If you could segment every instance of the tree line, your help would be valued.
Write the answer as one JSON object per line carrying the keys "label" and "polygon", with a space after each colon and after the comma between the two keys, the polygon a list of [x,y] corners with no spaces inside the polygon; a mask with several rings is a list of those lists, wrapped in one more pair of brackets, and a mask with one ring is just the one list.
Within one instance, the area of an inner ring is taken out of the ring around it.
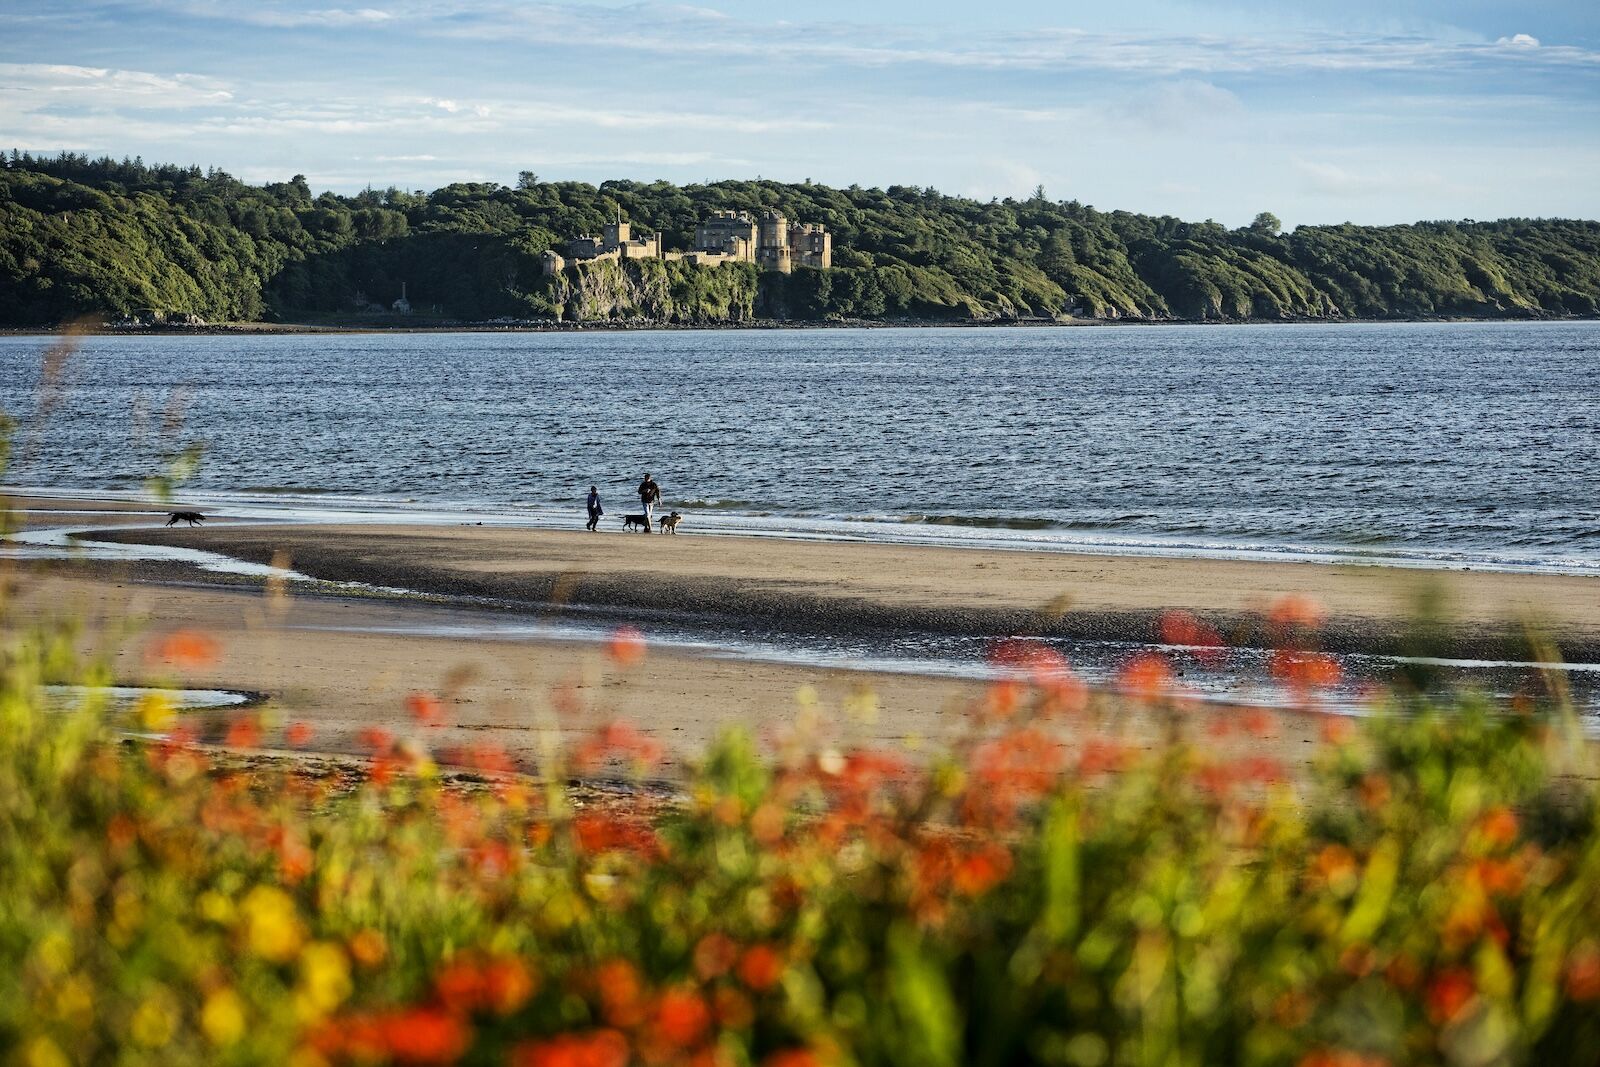
{"label": "tree line", "polygon": [[[631,317],[655,321],[712,322],[751,318],[981,321],[1069,316],[1216,321],[1361,318],[1593,316],[1600,313],[1600,222],[1578,220],[1435,221],[1393,226],[1302,226],[1284,234],[1269,212],[1242,228],[1116,211],[1047,198],[975,200],[916,186],[834,188],[809,182],[729,181],[681,186],[662,181],[550,182],[524,171],[514,186],[460,182],[429,192],[391,189],[314,194],[303,176],[256,186],[221,171],[70,153],[42,157],[15,151],[0,157],[0,321],[16,325],[51,324],[91,313],[117,317],[148,309],[233,321],[376,313],[405,291],[417,310],[456,320]],[[826,225],[834,235],[834,269],[775,276],[734,265],[710,270],[671,264],[571,268],[559,279],[541,277],[540,253],[600,228],[620,211],[640,231],[661,231],[666,249],[689,249],[696,223],[715,210],[768,210]]]}

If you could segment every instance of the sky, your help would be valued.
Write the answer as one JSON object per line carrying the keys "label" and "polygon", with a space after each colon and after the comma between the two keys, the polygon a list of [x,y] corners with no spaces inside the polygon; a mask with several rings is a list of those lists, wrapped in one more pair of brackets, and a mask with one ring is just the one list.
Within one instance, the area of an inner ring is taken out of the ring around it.
{"label": "sky", "polygon": [[977,198],[1026,197],[1041,184],[1050,198],[1240,226],[1267,209],[1289,224],[1542,216],[1600,218],[1600,4],[1593,0],[1114,0],[1091,4],[1059,0],[704,0],[691,4],[508,0],[311,0],[0,0],[0,148],[77,151],[221,168],[252,183],[305,174],[314,189],[433,188],[456,181],[513,182],[526,169],[547,180],[767,178],[860,186],[917,185]]}

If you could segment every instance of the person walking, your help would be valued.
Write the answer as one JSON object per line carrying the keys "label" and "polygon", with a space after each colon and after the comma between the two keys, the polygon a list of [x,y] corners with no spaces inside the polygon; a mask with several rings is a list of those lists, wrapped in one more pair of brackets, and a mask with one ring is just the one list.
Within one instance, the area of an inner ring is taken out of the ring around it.
{"label": "person walking", "polygon": [[646,519],[646,528],[648,532],[653,529],[653,522],[654,506],[660,498],[660,490],[650,473],[646,472],[642,481],[639,486],[638,491]]}
{"label": "person walking", "polygon": [[585,527],[591,532],[596,531],[598,522],[603,512],[598,492],[597,487],[592,485],[587,498],[588,521]]}

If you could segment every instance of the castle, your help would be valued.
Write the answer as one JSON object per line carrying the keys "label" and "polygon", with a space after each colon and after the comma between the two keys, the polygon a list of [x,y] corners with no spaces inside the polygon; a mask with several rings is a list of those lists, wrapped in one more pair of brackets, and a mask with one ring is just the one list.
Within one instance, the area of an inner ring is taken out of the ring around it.
{"label": "castle", "polygon": [[565,257],[549,249],[542,254],[542,273],[549,277],[560,273],[571,262],[648,259],[683,261],[699,266],[714,266],[729,262],[755,263],[762,270],[789,274],[796,266],[823,269],[832,267],[832,237],[822,225],[813,223],[792,223],[780,213],[769,209],[757,218],[747,211],[718,211],[696,227],[693,252],[663,252],[660,234],[633,239],[630,224],[619,219],[605,227],[602,236],[583,236],[570,243]]}

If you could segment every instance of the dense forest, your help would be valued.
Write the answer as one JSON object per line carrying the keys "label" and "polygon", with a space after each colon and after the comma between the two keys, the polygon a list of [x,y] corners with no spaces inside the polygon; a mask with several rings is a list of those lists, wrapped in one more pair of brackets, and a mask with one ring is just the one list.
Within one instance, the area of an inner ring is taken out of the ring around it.
{"label": "dense forest", "polygon": [[[1242,229],[1095,208],[1044,196],[979,202],[913,186],[864,189],[755,180],[683,186],[660,182],[545,182],[525,172],[513,188],[493,183],[454,184],[434,191],[368,190],[354,195],[314,194],[303,177],[256,187],[217,170],[64,154],[42,157],[15,152],[0,156],[0,323],[48,325],[89,314],[120,317],[146,310],[193,315],[212,322],[383,315],[403,288],[419,314],[451,319],[630,319],[693,323],[753,319],[999,320],[1064,316],[1195,320],[1593,316],[1600,312],[1600,222],[1515,219],[1386,226],[1302,226],[1285,234],[1267,212]],[[540,277],[539,253],[599,229],[619,211],[641,231],[661,231],[667,249],[688,249],[696,222],[716,209],[772,209],[798,220],[824,223],[834,235],[834,269],[776,277],[742,264],[706,269],[666,262],[581,265],[554,279]]]}

